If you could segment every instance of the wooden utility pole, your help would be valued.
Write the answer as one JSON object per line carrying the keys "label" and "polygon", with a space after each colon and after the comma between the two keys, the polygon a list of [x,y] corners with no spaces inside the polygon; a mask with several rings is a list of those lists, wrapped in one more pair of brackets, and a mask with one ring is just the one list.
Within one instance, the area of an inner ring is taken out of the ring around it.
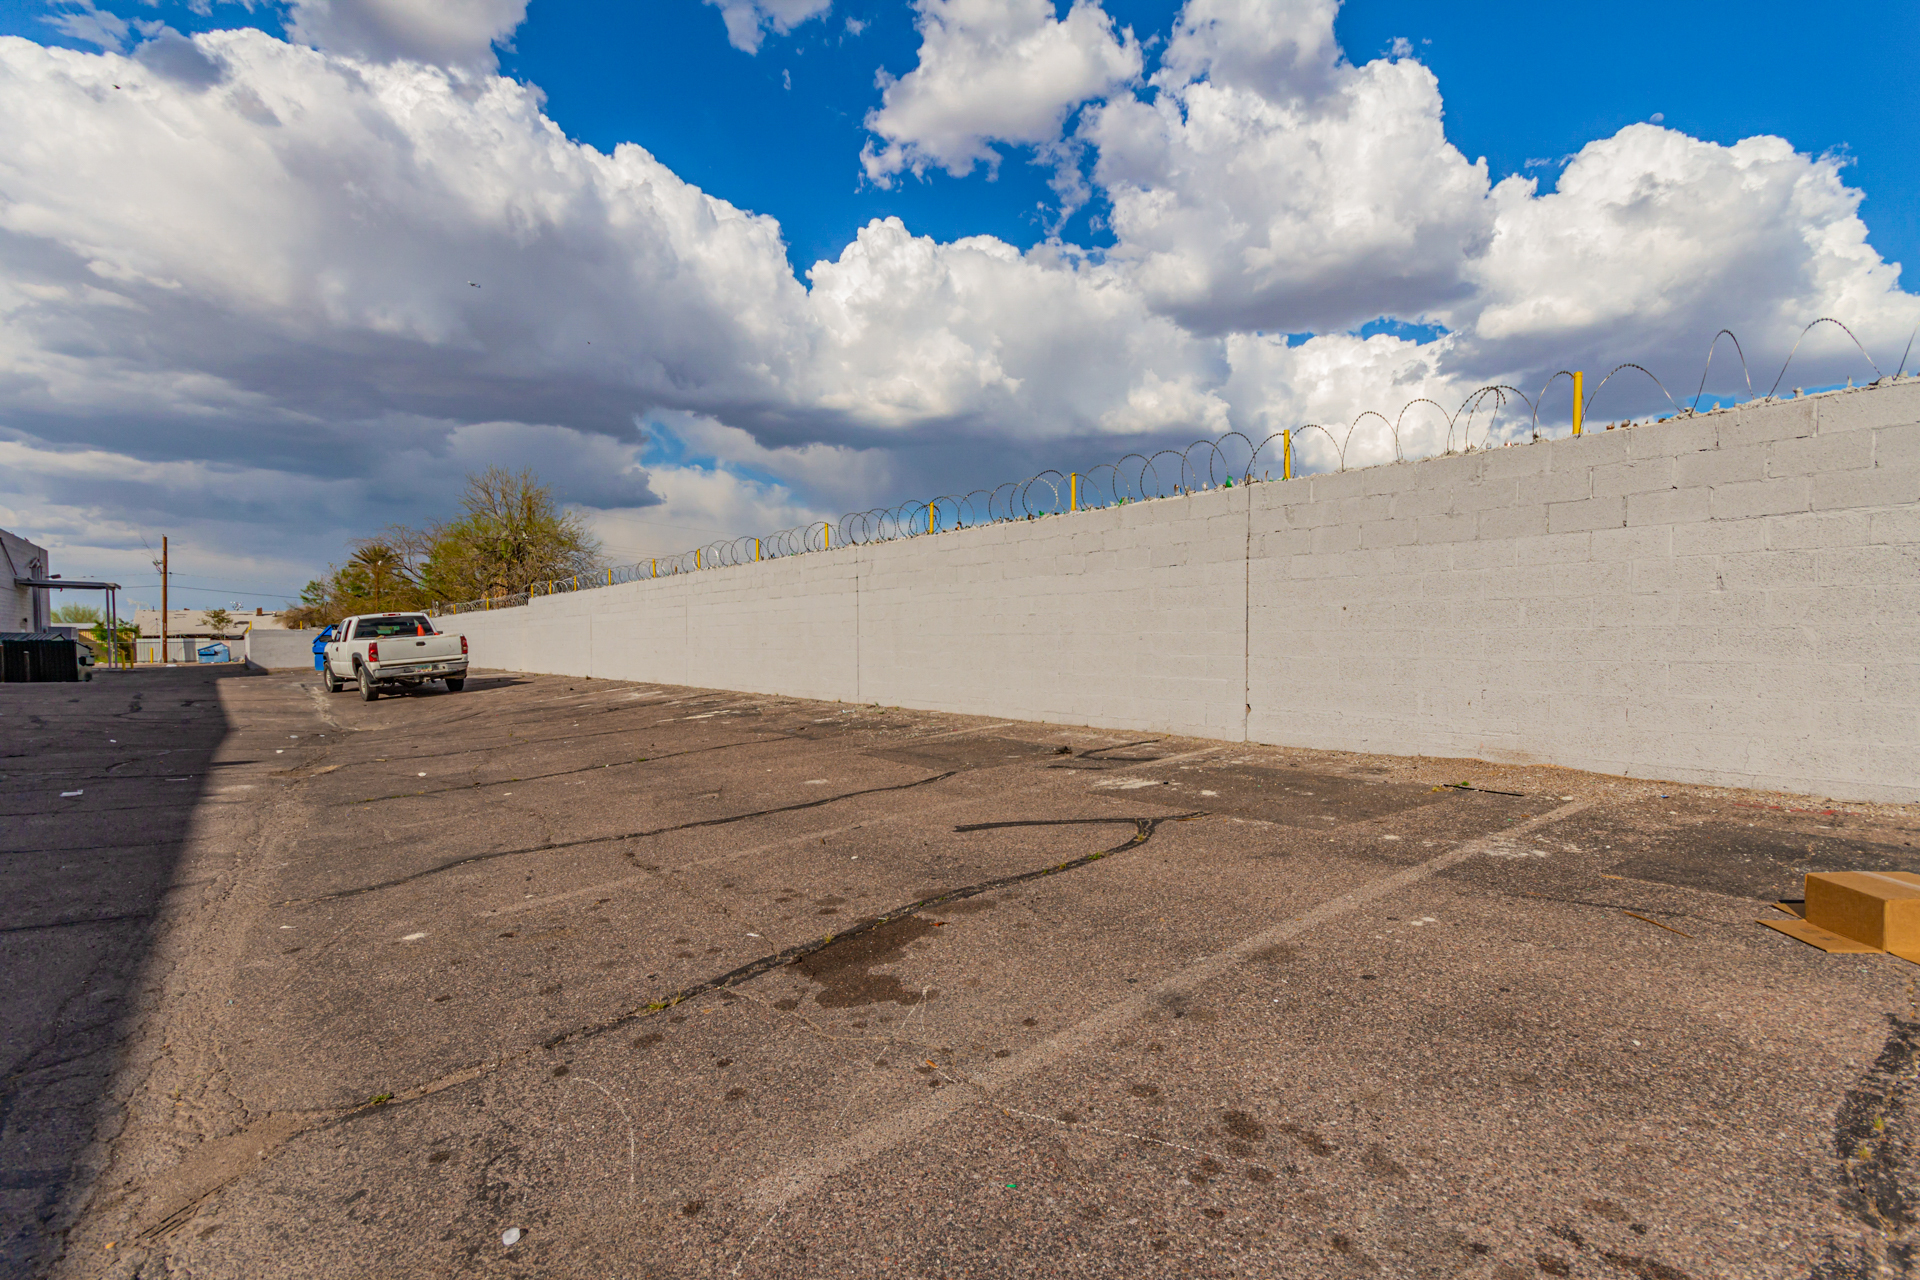
{"label": "wooden utility pole", "polygon": [[160,660],[164,665],[169,659],[168,645],[169,569],[168,537],[163,535],[163,547],[161,567],[162,582],[161,637],[162,642]]}

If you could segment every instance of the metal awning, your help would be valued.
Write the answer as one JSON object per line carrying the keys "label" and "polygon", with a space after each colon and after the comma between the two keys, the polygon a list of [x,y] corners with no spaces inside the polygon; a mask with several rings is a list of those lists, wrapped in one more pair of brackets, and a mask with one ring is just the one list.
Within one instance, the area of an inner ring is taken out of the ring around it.
{"label": "metal awning", "polygon": [[[57,577],[23,577],[17,576],[13,579],[15,586],[36,589],[61,589],[98,590],[107,593],[105,599],[108,616],[113,619],[116,632],[119,625],[117,594],[122,588],[120,584],[106,581],[76,580]],[[109,669],[116,669],[121,666],[118,643],[108,643],[107,648],[107,665]]]}
{"label": "metal awning", "polygon": [[22,587],[59,589],[64,588],[95,590],[121,590],[121,584],[102,581],[72,580],[61,578],[35,578],[15,577],[14,586]]}

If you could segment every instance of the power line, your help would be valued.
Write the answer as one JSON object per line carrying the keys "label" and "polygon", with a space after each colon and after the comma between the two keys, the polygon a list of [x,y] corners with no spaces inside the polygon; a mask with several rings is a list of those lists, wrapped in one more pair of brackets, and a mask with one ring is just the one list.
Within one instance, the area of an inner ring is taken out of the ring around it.
{"label": "power line", "polygon": [[230,587],[213,580],[196,580],[200,583],[212,585],[194,585],[181,575],[173,573],[172,580],[177,586],[184,585],[191,589],[205,591],[219,590],[221,593],[261,599],[290,601],[298,597],[288,593],[274,593],[244,590]]}
{"label": "power line", "polygon": [[[172,583],[193,585],[198,589],[218,588],[235,594],[255,596],[261,598],[291,600],[297,598],[297,593],[264,591],[250,588],[241,588],[227,580],[207,579],[179,573],[170,573]],[[154,575],[156,584],[160,574],[156,571]],[[97,574],[87,575],[80,576],[103,576]]]}

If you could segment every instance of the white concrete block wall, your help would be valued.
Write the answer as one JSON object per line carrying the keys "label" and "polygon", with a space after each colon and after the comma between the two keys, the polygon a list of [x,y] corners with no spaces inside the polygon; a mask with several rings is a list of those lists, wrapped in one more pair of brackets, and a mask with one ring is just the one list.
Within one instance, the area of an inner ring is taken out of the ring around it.
{"label": "white concrete block wall", "polygon": [[860,699],[874,703],[1233,738],[1242,733],[1244,681],[1245,488],[1051,519],[993,526],[930,538],[857,549],[862,559],[860,594]]}
{"label": "white concrete block wall", "polygon": [[[1248,737],[1283,744],[1560,763],[1610,772],[1868,798],[1920,797],[1920,383],[1906,382],[1388,469],[1419,478],[1394,496],[1379,533],[1366,524],[1355,549],[1322,539],[1304,556],[1286,533],[1343,514],[1353,475],[1255,488]],[[1367,556],[1369,543],[1396,547],[1389,564]]]}
{"label": "white concrete block wall", "polygon": [[313,668],[312,642],[321,633],[319,628],[301,630],[269,628],[249,631],[237,642],[229,641],[234,651],[243,653],[248,661],[269,669]]}
{"label": "white concrete block wall", "polygon": [[826,699],[853,700],[858,698],[858,551],[844,549],[782,561],[690,574],[681,579],[687,586],[679,615],[686,675],[678,683]]}
{"label": "white concrete block wall", "polygon": [[1290,745],[1555,763],[1633,775],[1786,789],[1845,798],[1920,799],[1920,379],[1561,440],[1259,485],[798,557],[544,599],[524,608],[460,616],[480,666],[667,682]]}

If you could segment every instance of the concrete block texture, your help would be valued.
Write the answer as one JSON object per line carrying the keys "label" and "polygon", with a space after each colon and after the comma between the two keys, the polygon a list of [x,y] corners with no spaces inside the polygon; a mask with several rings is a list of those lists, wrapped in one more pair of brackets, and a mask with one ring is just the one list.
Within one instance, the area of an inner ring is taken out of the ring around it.
{"label": "concrete block texture", "polygon": [[1875,465],[1877,441],[1889,433],[1877,431],[1802,437],[1775,441],[1766,446],[1768,476],[1790,477],[1858,469]]}
{"label": "concrete block texture", "polygon": [[1766,522],[1767,545],[1772,549],[1829,548],[1867,545],[1873,541],[1873,512],[1856,509],[1789,516]]}
{"label": "concrete block texture", "polygon": [[1596,498],[1628,495],[1672,489],[1677,483],[1674,459],[1666,456],[1636,458],[1595,468],[1592,492]]}
{"label": "concrete block texture", "polygon": [[1911,424],[1874,430],[1872,434],[1873,444],[1872,460],[1874,465],[1883,466],[1920,463],[1920,424]]}
{"label": "concrete block texture", "polygon": [[1920,499],[1920,463],[1905,463],[1837,473],[1815,475],[1805,482],[1810,485],[1812,509],[1821,511],[1855,507],[1910,506]]}
{"label": "concrete block texture", "polygon": [[1717,436],[1722,450],[1815,434],[1821,397],[1802,398],[1750,404],[1718,414]]}
{"label": "concrete block texture", "polygon": [[1530,538],[1544,535],[1547,531],[1547,506],[1539,503],[1516,504],[1512,508],[1498,511],[1482,511],[1478,513],[1478,537],[1483,540]]}
{"label": "concrete block texture", "polygon": [[1492,449],[1479,454],[1481,479],[1488,482],[1510,480],[1542,474],[1547,470],[1550,447],[1537,444],[1524,444]]}
{"label": "concrete block texture", "polygon": [[[1562,467],[1551,469],[1538,475],[1520,477],[1516,483],[1516,501],[1520,503],[1553,503],[1585,500],[1593,496],[1593,472],[1591,468],[1583,469]],[[1547,448],[1560,447],[1557,442]]]}
{"label": "concrete block texture", "polygon": [[1580,436],[1568,436],[1555,441],[1549,469],[1560,470],[1592,470],[1626,460],[1630,453],[1624,433],[1606,431],[1603,425]]}
{"label": "concrete block texture", "polygon": [[1626,521],[1629,526],[1644,525],[1668,526],[1707,519],[1709,511],[1709,490],[1703,487],[1672,489],[1626,495]]}
{"label": "concrete block texture", "polygon": [[1873,388],[1869,396],[1845,392],[1836,392],[1814,397],[1812,402],[1817,408],[1817,430],[1822,434],[1907,425],[1920,424],[1920,378],[1909,375],[1899,382]]}
{"label": "concrete block texture", "polygon": [[1624,497],[1595,497],[1582,501],[1548,504],[1548,527],[1550,532],[1555,533],[1615,528],[1623,527],[1626,522],[1626,501]]}
{"label": "concrete block texture", "polygon": [[543,599],[521,608],[459,615],[477,666],[697,685],[1280,745],[1537,761],[1678,781],[1772,787],[1850,799],[1920,801],[1920,380],[1775,402],[1587,435],[862,546]]}
{"label": "concrete block texture", "polygon": [[1672,484],[1682,488],[1703,485],[1716,485],[1760,480],[1768,477],[1768,447],[1762,443],[1741,447],[1721,448],[1693,453],[1674,460]]}
{"label": "concrete block texture", "polygon": [[1808,511],[1811,504],[1811,479],[1805,475],[1714,485],[1710,489],[1709,510],[1711,517],[1717,520],[1730,520]]}
{"label": "concrete block texture", "polygon": [[1698,451],[1718,448],[1718,432],[1716,415],[1708,414],[1655,425],[1653,429],[1624,428],[1629,456],[1634,458],[1675,457]]}

